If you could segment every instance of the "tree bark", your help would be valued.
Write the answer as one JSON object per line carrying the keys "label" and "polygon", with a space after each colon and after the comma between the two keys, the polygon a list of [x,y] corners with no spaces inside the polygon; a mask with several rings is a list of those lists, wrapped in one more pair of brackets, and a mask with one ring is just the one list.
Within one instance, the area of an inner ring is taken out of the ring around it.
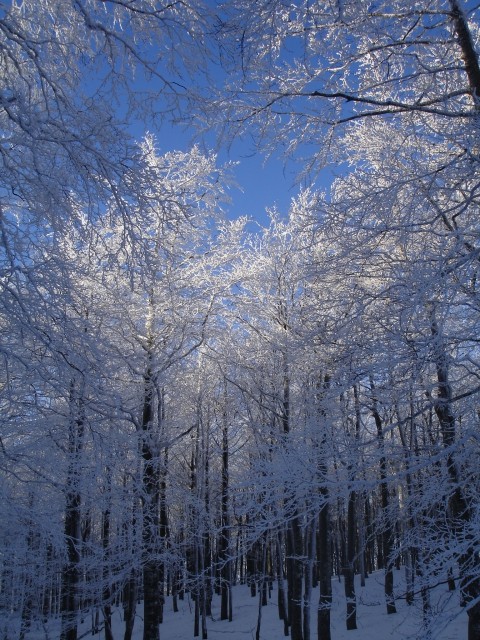
{"label": "tree bark", "polygon": [[353,630],[357,629],[356,616],[356,601],[354,579],[355,574],[354,570],[355,552],[356,526],[355,513],[356,515],[356,494],[353,488],[350,492],[348,503],[347,524],[346,566],[344,572],[344,583],[347,609],[346,618],[346,624],[347,630]]}
{"label": "tree bark", "polygon": [[319,520],[317,542],[317,556],[319,580],[319,599],[317,621],[317,630],[318,640],[331,640],[330,623],[330,616],[332,601],[332,592],[331,581],[332,569],[331,550],[330,527],[330,512],[327,489],[325,488],[323,495],[325,501],[320,511]]}
{"label": "tree bark", "polygon": [[473,100],[476,108],[480,108],[480,67],[477,53],[475,49],[471,32],[466,16],[458,0],[450,0],[451,13],[455,31],[465,65],[465,71],[467,75]]}
{"label": "tree bark", "polygon": [[306,559],[304,573],[304,584],[303,611],[303,636],[304,640],[310,640],[311,634],[311,626],[310,622],[311,614],[311,601],[313,578],[313,568],[316,552],[316,522],[312,521],[306,526],[305,537],[305,551]]}
{"label": "tree bark", "polygon": [[[290,633],[292,640],[303,640],[302,599],[303,565],[303,540],[300,515],[295,511],[287,527],[286,540],[286,549],[288,594],[288,616],[290,627]],[[283,392],[281,418],[284,438],[288,437],[290,430],[290,377],[287,357],[285,352],[283,358]],[[283,326],[285,331],[289,328],[285,322]]]}
{"label": "tree bark", "polygon": [[396,613],[396,609],[394,597],[394,589],[392,555],[393,543],[392,545],[393,534],[389,514],[389,497],[387,479],[387,464],[385,452],[383,426],[383,422],[378,411],[378,402],[373,377],[370,377],[370,386],[372,394],[372,412],[377,430],[377,440],[380,452],[379,468],[380,470],[380,485],[382,512],[384,519],[383,529],[381,538],[382,542],[382,550],[383,560],[385,564],[385,592],[387,613],[390,614]]}
{"label": "tree bark", "polygon": [[303,569],[303,538],[301,528],[300,518],[296,513],[288,527],[287,534],[287,566],[289,613],[290,633],[292,640],[303,640],[302,595]]}
{"label": "tree bark", "polygon": [[449,506],[452,523],[452,530],[462,550],[459,556],[459,564],[461,595],[462,602],[467,606],[468,622],[468,640],[480,640],[480,590],[479,561],[473,536],[468,530],[471,525],[472,517],[471,510],[465,498],[460,481],[460,477],[455,458],[456,428],[456,422],[453,410],[453,397],[448,368],[448,357],[443,338],[435,318],[435,308],[431,316],[431,330],[433,342],[433,352],[436,368],[438,387],[438,393],[434,408],[439,422],[442,435],[443,445],[446,451],[447,470],[452,491],[449,502]]}
{"label": "tree bark", "polygon": [[321,505],[319,513],[317,541],[317,559],[319,590],[319,599],[317,617],[317,632],[318,640],[331,640],[330,622],[332,601],[332,590],[331,581],[332,571],[331,538],[330,497],[326,482],[328,471],[327,457],[326,453],[327,439],[326,413],[323,403],[323,395],[330,385],[330,376],[326,374],[321,384],[319,403],[319,419],[320,441],[318,467],[318,477],[320,485],[320,495]]}
{"label": "tree bark", "polygon": [[284,556],[283,551],[284,547],[283,532],[280,530],[277,535],[276,545],[277,547],[277,564],[278,586],[278,607],[279,617],[284,623],[284,637],[289,635],[288,607],[286,599],[284,576]]}
{"label": "tree bark", "polygon": [[[112,626],[111,597],[112,597],[109,580],[109,551],[110,529],[110,508],[108,505],[102,515],[102,527],[103,567],[103,585],[102,603],[104,622],[105,640],[113,640]],[[111,476],[110,469],[106,469],[107,485],[107,489],[110,496],[110,480]]]}
{"label": "tree bark", "polygon": [[[219,546],[219,558],[221,566],[220,572],[221,586],[220,584],[221,600],[221,608],[220,619],[225,620],[229,619],[231,622],[231,613],[229,603],[231,592],[231,562],[229,557],[230,539],[229,506],[229,456],[227,411],[225,406],[224,413],[224,421],[222,435],[222,465],[221,510],[221,528]],[[225,403],[227,398],[225,389],[224,399]]]}
{"label": "tree bark", "polygon": [[83,389],[83,380],[79,391],[76,381],[72,380],[70,387],[69,408],[70,412],[69,421],[69,439],[68,443],[69,463],[66,482],[65,511],[65,519],[64,530],[67,548],[67,561],[62,568],[61,609],[61,629],[60,640],[77,640],[77,590],[80,577],[79,569],[81,538],[81,504],[80,481],[81,476],[80,459],[83,446],[85,423]]}
{"label": "tree bark", "polygon": [[153,397],[154,389],[151,365],[152,355],[149,351],[147,368],[144,377],[144,396],[141,427],[142,431],[142,456],[143,460],[142,493],[143,527],[142,533],[143,553],[144,624],[143,640],[159,640],[159,634],[160,612],[162,604],[162,595],[159,587],[160,579],[157,554],[158,548],[159,502],[160,493],[159,478],[159,458],[153,430],[154,411],[153,406]]}

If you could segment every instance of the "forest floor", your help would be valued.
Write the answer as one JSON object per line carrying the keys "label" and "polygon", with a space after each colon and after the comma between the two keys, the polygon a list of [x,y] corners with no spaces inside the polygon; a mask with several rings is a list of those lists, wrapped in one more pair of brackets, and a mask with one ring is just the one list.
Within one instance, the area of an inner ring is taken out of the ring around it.
{"label": "forest floor", "polygon": [[[345,624],[346,609],[343,582],[333,579],[333,604],[331,626],[333,640],[385,640],[389,639],[442,640],[462,640],[467,638],[467,614],[460,608],[458,591],[448,592],[446,585],[442,584],[431,593],[432,614],[431,625],[429,631],[423,623],[421,599],[417,594],[414,604],[408,606],[403,598],[397,599],[397,614],[386,615],[383,592],[383,573],[374,573],[367,579],[365,587],[360,587],[358,575],[356,581],[357,611],[357,631],[347,631]],[[214,596],[212,616],[207,619],[208,640],[255,640],[258,614],[258,597],[252,598],[247,586],[235,586],[233,590],[233,622],[220,621],[219,596]],[[160,640],[193,640],[194,605],[186,594],[184,601],[179,601],[179,612],[173,613],[171,598],[167,596],[163,623],[160,627]],[[267,605],[262,610],[260,638],[264,640],[281,640],[283,636],[283,623],[279,620],[276,600],[277,594],[275,586]],[[33,625],[25,639],[32,640],[56,640],[59,636],[59,622],[53,620],[47,625]],[[0,624],[0,640],[16,640],[18,636],[18,621],[11,619]],[[114,640],[122,640],[124,629],[120,611],[116,610],[113,617]],[[79,638],[103,638],[105,633],[91,635],[91,619],[86,618],[79,628]],[[316,639],[316,605],[318,601],[318,591],[313,589],[311,607],[311,638]],[[142,605],[137,608],[137,615],[133,636],[134,640],[142,640]],[[397,596],[404,593],[403,571],[395,571],[395,588]]]}

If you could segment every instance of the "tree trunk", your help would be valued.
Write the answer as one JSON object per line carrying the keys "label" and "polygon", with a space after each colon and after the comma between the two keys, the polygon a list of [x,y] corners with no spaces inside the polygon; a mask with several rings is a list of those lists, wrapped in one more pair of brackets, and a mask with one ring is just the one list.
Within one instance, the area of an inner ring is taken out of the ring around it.
{"label": "tree trunk", "polygon": [[354,570],[355,552],[356,526],[355,516],[356,512],[356,494],[354,490],[351,490],[348,502],[347,525],[346,565],[344,572],[344,583],[347,609],[346,618],[346,624],[347,630],[353,630],[357,629],[356,618],[356,601],[354,579],[355,574]]}
{"label": "tree trunk", "polygon": [[266,536],[263,542],[263,550],[262,557],[261,574],[259,590],[258,610],[257,615],[257,622],[255,640],[260,640],[261,621],[262,617],[263,597],[264,588],[266,585],[267,576],[266,575],[267,544],[267,543]]}
{"label": "tree trunk", "polygon": [[383,560],[385,565],[385,592],[387,613],[390,614],[396,613],[396,609],[394,597],[394,588],[392,559],[393,539],[391,520],[389,513],[389,496],[387,480],[387,463],[385,453],[383,427],[383,423],[378,410],[378,404],[373,377],[370,377],[370,386],[372,393],[372,414],[374,418],[377,430],[377,440],[380,452],[379,469],[380,467],[380,486],[382,511],[384,520],[381,538]]}
{"label": "tree trunk", "polygon": [[[34,603],[35,587],[34,578],[40,567],[38,566],[40,549],[39,548],[36,532],[37,528],[36,523],[32,520],[28,520],[26,524],[28,528],[27,541],[27,565],[32,564],[32,570],[26,572],[23,591],[23,601],[21,609],[21,625],[20,629],[19,640],[24,640],[27,633],[30,628]],[[33,510],[34,502],[34,497],[31,493],[29,500],[29,507]]]}
{"label": "tree trunk", "polygon": [[83,393],[83,388],[78,392],[76,381],[71,381],[69,404],[70,411],[68,448],[69,458],[68,474],[66,482],[65,511],[65,519],[64,530],[67,548],[67,560],[63,567],[61,581],[61,612],[62,610],[60,640],[77,640],[77,590],[80,577],[79,569],[81,538],[81,505],[80,482],[81,475],[80,460],[83,444],[85,423]]}
{"label": "tree trunk", "polygon": [[311,614],[311,601],[313,578],[313,568],[315,560],[316,550],[316,521],[311,521],[306,528],[305,537],[305,548],[306,562],[304,572],[304,580],[303,617],[303,636],[304,640],[310,640],[311,636],[311,626],[310,622]]}
{"label": "tree trunk", "polygon": [[159,634],[160,612],[162,604],[162,595],[160,591],[160,579],[157,556],[158,547],[159,505],[160,490],[159,481],[159,453],[153,429],[154,412],[153,407],[153,396],[154,390],[151,366],[152,353],[148,353],[149,360],[144,379],[144,399],[142,415],[142,450],[143,466],[142,489],[143,528],[142,532],[143,552],[144,630],[142,640],[159,640]]}
{"label": "tree trunk", "polygon": [[321,504],[319,513],[317,543],[317,559],[319,590],[319,599],[317,617],[317,634],[318,640],[331,640],[330,622],[332,601],[332,588],[331,584],[332,568],[331,536],[330,499],[328,487],[326,482],[328,473],[327,453],[326,449],[328,440],[327,433],[327,416],[323,401],[323,395],[330,385],[330,377],[327,373],[321,382],[318,399],[319,407],[318,415],[319,426],[318,479],[320,486],[319,492]]}
{"label": "tree trunk", "polygon": [[[105,636],[105,640],[113,640],[111,613],[111,591],[109,581],[109,549],[110,527],[110,510],[108,506],[102,515],[102,536],[103,558],[103,585],[102,603],[104,620]],[[106,474],[108,491],[110,497],[110,471],[108,468]]]}
{"label": "tree trunk", "polygon": [[[366,547],[365,543],[366,537],[365,530],[366,526],[364,509],[362,508],[364,496],[362,492],[358,498],[356,498],[356,515],[358,522],[358,558],[361,586],[365,586],[365,580],[367,576],[366,563]],[[357,448],[360,449],[361,433],[361,415],[359,393],[357,384],[353,384],[355,416],[355,439]],[[360,508],[358,508],[357,504],[360,504]]]}
{"label": "tree trunk", "polygon": [[469,26],[464,12],[457,0],[450,0],[451,13],[457,38],[457,41],[460,47],[465,65],[465,69],[468,79],[471,93],[474,104],[477,109],[480,107],[480,67],[478,58]]}
{"label": "tree trunk", "polygon": [[[230,533],[229,510],[229,456],[228,433],[227,409],[225,405],[223,420],[222,443],[222,465],[221,510],[221,529],[219,545],[220,574],[221,586],[220,584],[221,606],[220,620],[231,620],[229,601],[231,593],[231,561],[229,557],[230,551]],[[225,387],[224,401],[226,404],[227,396]]]}
{"label": "tree trunk", "polygon": [[347,424],[347,433],[352,439],[350,450],[347,454],[349,457],[347,467],[348,479],[350,487],[347,508],[346,554],[345,559],[346,561],[344,569],[344,585],[346,601],[346,626],[347,630],[353,630],[357,629],[356,618],[356,601],[354,577],[355,577],[355,569],[354,565],[356,556],[356,527],[357,495],[354,489],[356,460],[354,458],[357,454],[361,430],[359,401],[357,388],[354,384],[354,400],[356,421],[355,422],[355,432],[351,434]]}
{"label": "tree trunk", "polygon": [[284,547],[283,536],[283,532],[279,530],[277,537],[276,543],[277,549],[277,564],[278,586],[278,611],[280,620],[283,620],[284,624],[284,636],[289,636],[289,631],[288,608],[286,598],[284,576],[284,558],[283,551]]}
{"label": "tree trunk", "polygon": [[[168,464],[168,448],[165,448],[163,456],[163,463],[160,471],[159,494],[159,551],[161,557],[163,555],[169,544],[169,527],[167,505],[166,499]],[[161,605],[159,613],[159,622],[163,623],[164,596],[165,574],[165,562],[163,556],[158,559],[159,567],[159,588],[161,600]],[[163,423],[163,414],[161,420]]]}
{"label": "tree trunk", "polygon": [[125,625],[124,640],[131,640],[132,638],[135,619],[137,594],[137,578],[135,570],[133,568],[124,586],[123,593],[123,604]]}
{"label": "tree trunk", "polygon": [[[125,625],[124,640],[131,640],[132,638],[136,612],[137,599],[138,579],[137,570],[134,563],[131,567],[123,587],[122,600]],[[132,551],[132,560],[135,556],[136,548],[137,509],[139,503],[138,492],[139,491],[138,474],[135,479],[133,491],[133,500],[131,518],[126,518],[123,526],[126,543],[125,548],[130,548]],[[124,477],[124,489],[126,484],[126,477]]]}
{"label": "tree trunk", "polygon": [[302,611],[302,593],[303,571],[303,539],[300,518],[296,513],[287,529],[287,568],[288,590],[288,604],[290,628],[290,633],[292,640],[303,640],[303,635],[302,628],[303,624]]}
{"label": "tree trunk", "polygon": [[449,506],[452,522],[452,530],[457,539],[462,550],[459,555],[459,564],[461,595],[461,599],[467,607],[468,621],[468,640],[480,640],[480,591],[479,560],[473,535],[468,531],[472,518],[471,510],[465,498],[460,482],[460,475],[456,463],[454,450],[456,441],[456,424],[453,409],[452,390],[449,379],[448,364],[448,358],[444,341],[435,318],[435,309],[432,309],[431,330],[433,341],[433,350],[438,382],[438,396],[434,406],[441,430],[443,443],[446,452],[447,470],[452,491],[450,498]]}
{"label": "tree trunk", "polygon": [[[288,618],[290,626],[290,633],[292,640],[303,640],[302,623],[302,592],[303,570],[303,541],[300,516],[295,512],[287,526],[286,537],[286,561],[288,590],[287,594],[288,602]],[[283,393],[281,407],[281,421],[283,434],[285,438],[285,445],[288,446],[287,438],[290,431],[290,376],[287,355],[283,352]],[[288,326],[281,312],[281,317],[284,322],[283,326],[284,330],[288,331]]]}
{"label": "tree trunk", "polygon": [[317,542],[317,552],[319,583],[319,599],[317,621],[317,630],[318,640],[331,640],[330,623],[330,616],[332,601],[332,593],[331,580],[332,570],[331,547],[330,510],[328,500],[328,489],[325,487],[322,492],[325,501],[320,511],[319,520]]}

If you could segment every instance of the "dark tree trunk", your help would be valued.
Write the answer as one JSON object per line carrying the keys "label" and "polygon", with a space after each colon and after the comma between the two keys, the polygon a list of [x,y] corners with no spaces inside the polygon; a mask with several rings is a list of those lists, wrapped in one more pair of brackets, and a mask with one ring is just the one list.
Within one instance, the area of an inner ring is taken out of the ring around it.
{"label": "dark tree trunk", "polygon": [[355,553],[356,525],[355,517],[356,511],[356,495],[355,491],[351,490],[348,502],[347,527],[346,564],[344,574],[344,583],[347,609],[346,624],[347,630],[353,630],[357,629],[356,618],[356,601],[354,579],[355,573],[354,569]]}
{"label": "dark tree trunk", "polygon": [[383,424],[381,417],[378,411],[378,403],[373,379],[371,376],[370,381],[370,386],[372,393],[372,414],[374,418],[377,430],[377,440],[380,452],[379,469],[380,467],[380,481],[381,503],[384,522],[381,538],[383,560],[385,565],[385,592],[387,613],[390,614],[396,613],[396,609],[394,597],[394,587],[392,558],[393,542],[393,534],[391,520],[389,512],[389,496],[387,480],[388,480],[384,441]]}
{"label": "dark tree trunk", "polygon": [[[136,612],[138,583],[138,578],[137,571],[135,566],[131,566],[130,570],[123,587],[122,598],[125,625],[124,640],[131,640],[132,638]],[[136,551],[137,511],[139,501],[138,497],[139,485],[136,481],[133,490],[134,496],[130,526],[127,517],[123,526],[126,543],[126,548],[130,537],[130,547],[132,550],[132,559]],[[124,488],[126,484],[126,476],[124,479]]]}
{"label": "dark tree trunk", "polygon": [[315,560],[316,550],[316,521],[311,521],[306,528],[305,537],[305,549],[306,561],[304,571],[304,585],[303,612],[303,636],[304,640],[310,640],[311,636],[311,626],[310,622],[311,614],[311,600],[313,580],[313,568]]}
{"label": "dark tree trunk", "polygon": [[290,628],[290,633],[292,640],[303,640],[302,594],[303,572],[303,538],[301,528],[300,517],[295,515],[289,525],[287,532],[287,568],[288,590],[288,604]]}
{"label": "dark tree trunk", "polygon": [[151,366],[152,353],[148,353],[149,361],[144,378],[144,401],[142,415],[142,450],[143,466],[142,489],[143,527],[142,533],[143,551],[143,585],[144,607],[144,625],[143,640],[159,640],[159,634],[160,614],[163,596],[160,590],[160,578],[157,554],[158,550],[160,481],[159,454],[153,427],[154,412],[153,407],[153,397],[154,389]]}
{"label": "dark tree trunk", "polygon": [[321,383],[319,391],[319,433],[320,443],[318,456],[318,478],[320,485],[320,505],[317,539],[317,560],[319,591],[319,597],[317,617],[317,634],[318,640],[331,640],[330,624],[332,600],[332,587],[331,583],[332,573],[331,519],[330,514],[330,498],[327,484],[328,466],[327,445],[328,441],[327,432],[327,417],[323,402],[323,396],[330,385],[330,376],[326,374]]}
{"label": "dark tree trunk", "polygon": [[355,480],[355,460],[353,459],[356,454],[360,433],[360,411],[357,391],[354,385],[354,394],[356,417],[355,432],[351,435],[347,425],[347,430],[352,441],[349,454],[350,458],[347,465],[347,470],[350,489],[347,506],[346,547],[344,573],[344,585],[346,601],[346,626],[347,630],[354,630],[357,628],[356,619],[356,600],[354,578],[355,574],[356,540],[356,493],[353,487]]}
{"label": "dark tree trunk", "polygon": [[[299,514],[295,512],[287,526],[286,537],[286,554],[288,613],[288,617],[290,628],[290,633],[292,640],[303,640],[302,601],[303,561],[303,539]],[[283,393],[281,407],[281,423],[286,446],[288,446],[287,438],[290,432],[290,376],[287,356],[284,352],[283,357]],[[283,326],[284,330],[288,331],[288,325],[284,321]],[[281,311],[280,317],[285,321],[284,315]]]}
{"label": "dark tree trunk", "polygon": [[[20,629],[19,640],[24,640],[27,633],[30,628],[32,617],[34,602],[34,576],[39,569],[38,562],[38,558],[40,551],[37,538],[38,538],[35,532],[37,528],[33,521],[28,521],[27,525],[28,529],[27,542],[27,552],[28,556],[27,563],[32,564],[34,568],[30,571],[26,573],[24,584],[24,591],[23,602],[21,612],[21,625]],[[29,501],[30,510],[34,508],[34,496],[31,495]]]}
{"label": "dark tree trunk", "polygon": [[323,492],[325,501],[320,511],[317,540],[317,550],[319,585],[319,598],[317,622],[317,630],[318,640],[331,640],[330,623],[330,617],[332,601],[332,591],[331,580],[332,570],[330,524],[330,512],[327,489],[325,488]]}
{"label": "dark tree trunk", "polygon": [[372,520],[371,509],[370,496],[366,494],[364,501],[364,522],[366,538],[365,556],[366,568],[366,573],[372,573],[375,569],[375,542],[372,530]]}
{"label": "dark tree trunk", "polygon": [[[205,616],[212,616],[211,605],[213,596],[212,579],[212,559],[211,540],[210,533],[207,525],[204,529],[204,533],[202,541],[203,568],[202,577],[202,583],[204,610],[204,615],[201,623],[206,624]],[[209,458],[208,441],[208,437],[204,439],[205,457],[204,467],[205,469],[204,476],[205,498],[204,502],[205,506],[205,519],[208,524],[210,516],[209,466],[210,462]]]}
{"label": "dark tree trunk", "polygon": [[[414,422],[413,418],[414,412],[413,401],[411,397],[410,402],[410,446],[407,441],[407,437],[400,413],[397,406],[396,412],[399,428],[399,432],[403,450],[405,463],[407,494],[409,499],[409,503],[405,525],[410,531],[410,538],[418,529],[418,523],[412,509],[414,493],[414,489],[411,468],[411,453],[412,443],[414,439]],[[414,601],[415,573],[418,551],[412,544],[405,552],[406,597],[406,603],[410,606]],[[416,490],[417,494],[419,490],[417,486]]]}
{"label": "dark tree trunk", "polygon": [[288,636],[289,634],[288,605],[285,591],[284,570],[284,549],[283,532],[279,530],[277,538],[277,564],[278,586],[278,607],[279,617],[284,623],[284,636]]}
{"label": "dark tree trunk", "polygon": [[[365,586],[365,581],[367,573],[366,570],[365,527],[365,520],[363,508],[358,508],[358,503],[362,504],[362,496],[361,494],[357,500],[357,496],[355,495],[354,511],[356,512],[356,517],[358,520],[358,560],[361,583],[361,587]],[[357,450],[360,450],[361,436],[361,415],[359,393],[358,387],[355,383],[353,386],[355,415],[355,439]]]}
{"label": "dark tree trunk", "polygon": [[124,586],[123,593],[123,605],[125,625],[124,640],[131,640],[132,638],[135,619],[137,594],[137,578],[135,570],[133,568]]}
{"label": "dark tree trunk", "polygon": [[451,13],[457,38],[457,41],[460,47],[465,66],[465,70],[468,78],[471,94],[476,108],[480,107],[480,68],[478,58],[471,33],[465,14],[457,0],[450,0]]}
{"label": "dark tree trunk", "polygon": [[83,446],[85,423],[83,400],[83,391],[78,392],[76,383],[72,381],[70,388],[70,400],[69,440],[68,444],[69,462],[66,484],[66,494],[65,519],[64,530],[67,548],[67,560],[62,570],[61,608],[62,616],[60,640],[77,640],[77,590],[80,577],[79,569],[81,540],[81,505],[80,482],[81,475],[80,458]]}
{"label": "dark tree trunk", "polygon": [[262,615],[262,607],[264,606],[263,599],[263,594],[266,586],[267,578],[266,572],[267,556],[267,542],[265,538],[262,545],[263,551],[262,556],[261,573],[258,604],[257,621],[255,640],[260,640],[260,635]]}
{"label": "dark tree trunk", "polygon": [[258,552],[258,543],[254,543],[254,545],[247,551],[246,558],[246,576],[247,584],[250,588],[250,594],[252,598],[256,596],[257,583],[258,575],[258,558],[257,560]]}
{"label": "dark tree trunk", "polygon": [[221,583],[220,587],[221,601],[221,607],[220,620],[231,620],[229,602],[231,591],[231,561],[229,557],[230,549],[229,502],[229,458],[228,435],[228,429],[227,416],[225,407],[224,421],[222,437],[222,474],[221,515],[222,525],[219,544],[220,576]]}
{"label": "dark tree trunk", "polygon": [[[161,556],[169,544],[169,527],[166,492],[167,490],[167,483],[166,481],[168,469],[168,449],[164,448],[163,463],[160,471],[159,494],[159,551]],[[165,574],[165,563],[163,558],[159,558],[158,565],[159,563],[159,589],[161,597],[161,605],[159,613],[159,622],[163,623],[164,596]],[[163,414],[161,420],[163,421]]]}
{"label": "dark tree trunk", "polygon": [[[102,597],[103,603],[102,602],[104,620],[105,634],[105,640],[113,640],[111,613],[111,598],[112,596],[109,581],[109,550],[110,528],[110,511],[108,507],[103,513],[102,518],[102,536],[103,558],[104,565],[103,568],[103,580],[104,584]],[[110,494],[110,471],[108,468],[106,472],[108,490]]]}
{"label": "dark tree trunk", "polygon": [[436,367],[438,384],[438,396],[434,406],[441,430],[443,443],[446,452],[447,469],[452,490],[449,505],[452,522],[452,529],[463,549],[459,555],[459,563],[461,598],[462,602],[467,606],[468,622],[468,640],[480,640],[480,592],[479,561],[475,543],[472,533],[467,532],[472,519],[471,510],[465,498],[460,481],[460,477],[455,458],[456,426],[455,416],[453,410],[452,390],[449,379],[448,364],[448,358],[444,342],[435,318],[435,309],[432,310],[431,329],[433,341],[433,350]]}

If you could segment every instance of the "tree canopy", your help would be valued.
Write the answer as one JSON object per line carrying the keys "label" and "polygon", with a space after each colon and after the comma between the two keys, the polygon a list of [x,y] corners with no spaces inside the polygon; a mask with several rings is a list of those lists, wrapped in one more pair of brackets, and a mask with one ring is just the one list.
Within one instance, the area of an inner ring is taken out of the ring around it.
{"label": "tree canopy", "polygon": [[[1,634],[25,640],[43,625],[63,640],[78,640],[80,619],[92,612],[92,631],[113,640],[112,614],[122,607],[125,640],[137,633],[137,602],[142,602],[143,640],[160,640],[164,606],[191,594],[193,635],[207,638],[213,598],[220,596],[222,620],[236,616],[232,586],[243,581],[259,599],[257,638],[261,638],[261,611],[275,582],[280,630],[294,640],[331,639],[332,576],[344,579],[347,630],[357,628],[355,574],[363,581],[375,570],[383,574],[386,612],[394,615],[401,598],[417,613],[419,633],[428,639],[463,610],[468,620],[468,640],[480,640],[479,439],[479,115],[480,73],[478,50],[480,5],[458,0],[309,2],[305,1],[161,2],[150,0],[25,0],[0,4],[0,350],[0,621]],[[232,175],[202,139],[188,149],[161,152],[162,126],[192,122],[220,146],[248,136],[261,151],[295,158],[301,187],[288,211],[267,210],[268,223],[253,229],[249,218],[231,220],[225,215]],[[316,182],[318,170],[335,165],[337,174],[326,190]],[[397,591],[399,570],[405,571],[406,593]],[[434,588],[445,584],[444,595],[436,602]],[[311,625],[313,597],[318,628]]]}

